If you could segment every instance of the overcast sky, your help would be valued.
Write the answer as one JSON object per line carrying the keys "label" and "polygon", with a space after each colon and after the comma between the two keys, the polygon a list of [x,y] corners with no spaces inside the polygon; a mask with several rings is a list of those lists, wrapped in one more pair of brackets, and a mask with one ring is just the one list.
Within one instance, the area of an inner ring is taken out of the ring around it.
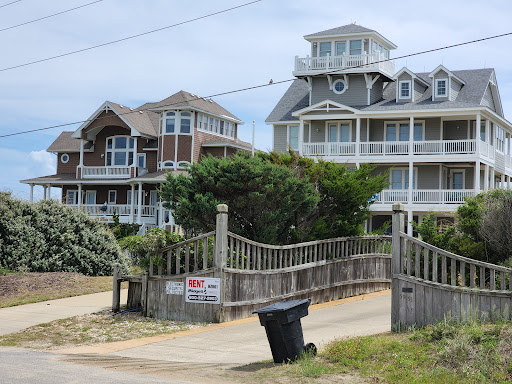
{"label": "overcast sky", "polygon": [[[132,107],[162,99],[180,90],[204,96],[276,81],[291,79],[295,56],[309,55],[309,46],[302,36],[353,22],[377,31],[397,45],[398,49],[390,53],[393,57],[512,31],[510,24],[512,4],[509,0],[396,1],[288,0],[264,0],[258,3],[223,14],[116,44],[38,64],[0,72],[0,135],[87,119],[106,99]],[[248,2],[237,0],[105,0],[81,9],[18,28],[0,31],[0,69],[92,46],[166,26]],[[506,118],[512,111],[512,36],[396,61],[396,70],[405,66],[416,72],[430,71],[442,63],[451,70],[495,67]],[[54,174],[57,157],[45,151],[62,130],[75,130],[74,126],[0,139],[0,190],[10,190],[18,197],[28,199],[29,187],[19,183],[20,179]],[[256,147],[270,150],[272,129],[263,122],[290,84],[286,83],[214,99],[246,123],[239,131],[239,138],[251,141],[252,121],[256,120]],[[21,23],[87,3],[94,0],[23,0],[0,9],[0,30]],[[42,187],[36,187],[35,198],[42,197]],[[11,1],[0,1],[0,6]]]}

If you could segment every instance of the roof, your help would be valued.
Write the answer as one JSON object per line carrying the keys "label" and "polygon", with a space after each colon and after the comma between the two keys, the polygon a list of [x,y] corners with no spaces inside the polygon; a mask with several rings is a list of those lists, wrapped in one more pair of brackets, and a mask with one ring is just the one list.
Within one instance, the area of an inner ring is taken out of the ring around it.
{"label": "roof", "polygon": [[154,112],[146,110],[141,110],[144,108],[140,107],[133,109],[129,108],[113,102],[109,102],[109,103],[117,114],[122,116],[122,117],[128,124],[130,126],[137,130],[140,134],[145,135],[156,137],[158,136],[159,124],[159,115]]}
{"label": "roof", "polygon": [[205,112],[230,118],[236,120],[240,123],[243,122],[220,105],[211,99],[207,99],[182,90],[156,103],[148,103],[140,107],[155,109],[176,109],[186,107],[196,108]]}
{"label": "roof", "polygon": [[[481,107],[481,101],[485,92],[490,79],[494,71],[492,68],[483,69],[450,71],[455,75],[463,80],[465,84],[460,91],[455,101],[432,101],[432,78],[429,77],[429,73],[414,73],[417,77],[429,85],[427,89],[419,99],[414,102],[396,102],[396,82],[390,82],[384,89],[382,100],[369,106],[351,106],[361,111],[395,111],[399,110],[412,111],[439,109],[445,109],[470,108]],[[309,106],[308,99],[309,90],[305,81],[301,80],[295,80],[273,110],[265,122],[274,123],[298,120],[291,116],[292,113],[308,106]]]}
{"label": "roof", "polygon": [[330,29],[315,33],[304,36],[304,38],[320,37],[325,36],[356,33],[362,33],[375,32],[377,31],[355,24],[346,25]]}
{"label": "roof", "polygon": [[[48,147],[47,152],[80,152],[80,141],[72,137],[73,131],[63,131],[52,144]],[[84,151],[90,151],[93,146],[92,142],[86,142],[84,145]]]}
{"label": "roof", "polygon": [[252,149],[252,144],[238,139],[238,138],[234,140],[230,139],[220,138],[216,138],[208,140],[202,143],[202,146],[207,147],[217,147],[215,146],[223,147],[225,146],[250,150]]}

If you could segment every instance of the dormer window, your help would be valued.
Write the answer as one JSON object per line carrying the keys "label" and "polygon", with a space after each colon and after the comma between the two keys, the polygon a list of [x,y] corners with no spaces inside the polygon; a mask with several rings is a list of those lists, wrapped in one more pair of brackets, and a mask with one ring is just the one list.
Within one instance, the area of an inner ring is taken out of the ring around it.
{"label": "dormer window", "polygon": [[128,136],[115,136],[107,138],[106,153],[106,166],[128,166],[133,164],[134,139]]}
{"label": "dormer window", "polygon": [[320,57],[324,57],[328,55],[331,56],[331,42],[320,42],[319,47],[319,55]]}
{"label": "dormer window", "polygon": [[436,97],[447,97],[448,95],[448,80],[446,79],[436,79],[435,86],[435,93]]}
{"label": "dormer window", "polygon": [[399,84],[399,99],[410,99],[411,97],[411,81],[407,80],[409,81],[400,81]]}

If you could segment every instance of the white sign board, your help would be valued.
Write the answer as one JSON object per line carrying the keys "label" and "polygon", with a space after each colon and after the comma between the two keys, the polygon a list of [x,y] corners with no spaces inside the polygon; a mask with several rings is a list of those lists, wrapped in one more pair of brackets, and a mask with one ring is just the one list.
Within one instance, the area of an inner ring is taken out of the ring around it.
{"label": "white sign board", "polygon": [[220,304],[220,278],[191,277],[187,277],[186,282],[185,301],[191,303],[199,303]]}
{"label": "white sign board", "polygon": [[166,294],[177,295],[183,295],[184,293],[184,283],[182,282],[167,281],[166,284]]}

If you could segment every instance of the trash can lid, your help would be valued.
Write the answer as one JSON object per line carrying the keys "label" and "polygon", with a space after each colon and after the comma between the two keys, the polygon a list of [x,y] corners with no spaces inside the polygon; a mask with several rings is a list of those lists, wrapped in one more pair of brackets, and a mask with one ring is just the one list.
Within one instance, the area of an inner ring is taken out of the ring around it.
{"label": "trash can lid", "polygon": [[309,299],[292,300],[288,301],[284,301],[272,304],[268,306],[261,308],[257,310],[253,311],[253,313],[264,313],[277,312],[286,311],[295,307],[306,304],[307,303],[308,307],[311,302],[311,299],[307,298]]}

